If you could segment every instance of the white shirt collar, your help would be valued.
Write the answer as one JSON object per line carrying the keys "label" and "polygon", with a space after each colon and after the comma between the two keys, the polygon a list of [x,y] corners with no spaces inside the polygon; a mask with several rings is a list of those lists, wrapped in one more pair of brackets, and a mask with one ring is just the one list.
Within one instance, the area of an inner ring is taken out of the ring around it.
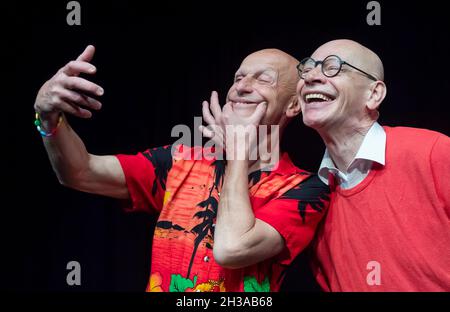
{"label": "white shirt collar", "polygon": [[[385,162],[386,134],[380,123],[375,122],[371,127],[365,136],[361,145],[355,157],[350,164],[347,171],[351,171],[351,168],[357,165],[361,166],[365,164],[370,165],[374,162],[376,162],[384,166]],[[345,175],[340,172],[335,165],[327,149],[326,148],[319,170],[319,177],[323,182],[328,184],[328,176],[330,172],[333,173],[338,174],[345,179]],[[370,171],[370,166],[366,169]],[[356,160],[362,160],[363,164],[359,161]]]}
{"label": "white shirt collar", "polygon": [[383,128],[379,123],[375,122],[371,127],[367,133],[354,159],[364,159],[373,161],[385,166],[385,156],[386,138],[386,134]]}

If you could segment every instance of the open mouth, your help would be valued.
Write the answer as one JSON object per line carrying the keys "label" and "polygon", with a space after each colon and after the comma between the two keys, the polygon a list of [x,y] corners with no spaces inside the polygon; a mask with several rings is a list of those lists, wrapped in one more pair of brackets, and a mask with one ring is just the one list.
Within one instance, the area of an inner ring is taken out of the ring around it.
{"label": "open mouth", "polygon": [[335,98],[335,97],[321,93],[308,93],[303,96],[304,101],[308,104],[313,103],[330,102],[334,100]]}

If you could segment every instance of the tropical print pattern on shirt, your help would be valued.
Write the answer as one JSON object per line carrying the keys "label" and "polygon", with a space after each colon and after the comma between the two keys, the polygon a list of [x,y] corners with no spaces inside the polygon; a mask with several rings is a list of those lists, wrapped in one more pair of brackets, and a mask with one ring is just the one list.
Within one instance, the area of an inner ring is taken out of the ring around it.
{"label": "tropical print pattern on shirt", "polygon": [[[292,164],[287,154],[283,154],[276,169],[272,171],[254,171],[249,176],[249,195],[255,217],[271,225],[283,236],[287,247],[277,256],[245,268],[232,270],[223,268],[216,264],[213,257],[214,231],[221,189],[224,177],[226,161],[214,159],[212,151],[196,147],[178,146],[170,145],[149,150],[135,155],[117,155],[124,171],[131,199],[131,206],[128,211],[145,211],[159,214],[153,237],[151,271],[147,291],[278,291],[286,268],[308,244],[312,238],[316,227],[328,205],[328,189],[315,175],[299,169]],[[188,154],[192,160],[186,160]]]}

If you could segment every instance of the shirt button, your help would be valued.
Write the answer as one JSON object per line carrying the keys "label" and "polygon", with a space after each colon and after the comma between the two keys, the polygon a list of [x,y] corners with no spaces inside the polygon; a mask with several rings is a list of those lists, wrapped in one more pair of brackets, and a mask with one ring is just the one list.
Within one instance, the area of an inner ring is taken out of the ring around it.
{"label": "shirt button", "polygon": [[203,260],[205,261],[203,262],[209,262],[209,257],[207,256],[205,256]]}

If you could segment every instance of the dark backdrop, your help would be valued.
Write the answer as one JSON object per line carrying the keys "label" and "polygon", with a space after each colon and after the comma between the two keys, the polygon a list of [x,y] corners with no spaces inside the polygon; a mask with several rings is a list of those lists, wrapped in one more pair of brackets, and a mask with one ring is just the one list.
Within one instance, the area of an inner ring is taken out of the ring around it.
{"label": "dark backdrop", "polygon": [[[94,80],[104,87],[103,109],[90,120],[70,119],[71,124],[84,141],[89,151],[95,154],[133,153],[144,149],[173,142],[169,132],[175,124],[193,125],[193,116],[201,115],[201,101],[209,98],[210,90],[218,90],[222,101],[241,60],[249,53],[262,48],[277,47],[299,58],[307,56],[322,43],[336,38],[349,38],[360,42],[379,54],[385,66],[388,95],[381,108],[380,123],[388,125],[403,125],[433,129],[449,135],[449,80],[448,19],[441,4],[428,1],[420,4],[381,1],[381,26],[367,26],[367,1],[336,3],[302,1],[289,4],[278,1],[263,3],[226,2],[213,4],[165,3],[150,4],[138,1],[111,1],[105,2],[81,1],[82,26],[66,25],[66,1],[44,4],[35,0],[32,4],[20,3],[5,13],[11,20],[6,28],[6,38],[4,66],[14,66],[13,85],[5,90],[3,119],[5,168],[2,207],[2,288],[10,290],[52,290],[87,291],[96,290],[139,291],[145,288],[149,272],[152,230],[155,219],[146,215],[125,215],[114,200],[73,191],[60,186],[52,171],[39,135],[33,125],[33,103],[39,87],[67,62],[77,56],[87,44],[95,44],[97,51],[93,62],[99,70]],[[296,119],[291,125],[283,144],[299,167],[316,171],[324,149],[319,136]],[[284,290],[316,290],[305,259],[300,258],[288,275]],[[82,270],[82,286],[70,287],[66,285],[66,264],[72,260],[80,261]]]}

